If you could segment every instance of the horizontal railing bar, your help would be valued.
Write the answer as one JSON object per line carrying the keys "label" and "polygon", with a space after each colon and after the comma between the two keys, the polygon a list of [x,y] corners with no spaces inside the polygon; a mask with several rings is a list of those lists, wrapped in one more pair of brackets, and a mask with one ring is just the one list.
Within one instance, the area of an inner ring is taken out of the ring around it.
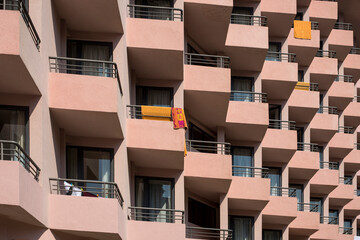
{"label": "horizontal railing bar", "polygon": [[181,213],[185,211],[181,210],[171,209],[155,208],[143,207],[138,207],[130,206],[129,209],[149,210],[164,211],[176,212],[180,212]]}

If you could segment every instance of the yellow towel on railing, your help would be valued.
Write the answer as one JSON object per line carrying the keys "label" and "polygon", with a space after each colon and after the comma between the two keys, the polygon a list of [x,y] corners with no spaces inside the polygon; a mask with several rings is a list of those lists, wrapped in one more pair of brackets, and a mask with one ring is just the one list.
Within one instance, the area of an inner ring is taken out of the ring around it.
{"label": "yellow towel on railing", "polygon": [[187,149],[186,145],[186,141],[184,138],[184,157],[188,156],[187,155]]}
{"label": "yellow towel on railing", "polygon": [[141,109],[142,119],[151,120],[167,121],[171,121],[171,113],[172,115],[171,109],[173,108],[169,107],[163,107],[145,106],[141,106]]}
{"label": "yellow towel on railing", "polygon": [[308,91],[310,90],[310,83],[306,82],[298,82],[295,87],[295,89],[299,90],[303,90]]}
{"label": "yellow towel on railing", "polygon": [[311,39],[311,22],[307,21],[304,21],[294,20],[294,37],[298,39]]}

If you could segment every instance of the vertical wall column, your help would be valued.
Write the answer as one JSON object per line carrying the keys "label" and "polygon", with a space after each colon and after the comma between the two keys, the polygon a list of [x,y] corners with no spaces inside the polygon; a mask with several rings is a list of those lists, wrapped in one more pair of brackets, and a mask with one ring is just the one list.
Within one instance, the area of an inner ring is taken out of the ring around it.
{"label": "vertical wall column", "polygon": [[[217,142],[225,142],[225,131],[224,127],[217,127]],[[224,154],[225,149],[222,149],[223,144],[218,144],[218,148],[217,153],[220,154]]]}
{"label": "vertical wall column", "polygon": [[228,199],[226,195],[227,194],[220,194],[220,200],[219,198],[220,208],[220,229],[227,229],[229,228],[228,217]]}

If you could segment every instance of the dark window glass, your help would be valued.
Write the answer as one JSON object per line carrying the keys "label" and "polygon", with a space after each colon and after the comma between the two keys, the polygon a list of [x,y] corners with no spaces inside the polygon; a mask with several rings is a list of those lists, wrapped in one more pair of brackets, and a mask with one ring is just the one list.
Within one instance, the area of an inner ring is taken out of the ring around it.
{"label": "dark window glass", "polygon": [[232,100],[237,101],[253,102],[254,100],[253,94],[251,92],[255,91],[254,90],[254,78],[250,77],[232,77],[231,80]]}
{"label": "dark window glass", "polygon": [[320,215],[322,218],[323,214],[323,199],[317,198],[311,198],[310,201],[311,204],[317,204],[318,206],[318,208],[320,212]]}
{"label": "dark window glass", "polygon": [[304,71],[302,70],[298,70],[298,82],[304,82]]}
{"label": "dark window glass", "polygon": [[272,52],[281,52],[281,43],[279,42],[269,42],[269,51]]}
{"label": "dark window glass", "polygon": [[269,104],[269,119],[277,120],[281,120],[281,106],[279,105]]}
{"label": "dark window glass", "polygon": [[[215,138],[211,136],[191,122],[189,122],[188,129],[189,136],[189,140],[198,140],[196,141],[192,141],[190,146],[188,147],[191,147],[191,151],[195,151],[209,153],[217,153],[217,144],[212,142],[215,142]],[[201,141],[202,142],[197,142],[197,141]]]}
{"label": "dark window glass", "polygon": [[136,104],[139,105],[157,106],[166,107],[172,107],[173,105],[173,90],[172,88],[152,87],[141,86],[137,86],[136,89]]}
{"label": "dark window glass", "polygon": [[329,209],[329,224],[338,224],[339,211],[337,210]]}
{"label": "dark window glass", "polygon": [[233,175],[235,176],[254,177],[254,173],[252,168],[253,166],[253,159],[254,151],[252,147],[233,147],[232,150],[232,155]]}
{"label": "dark window glass", "polygon": [[303,13],[301,12],[297,12],[296,17],[295,15],[295,20],[301,20],[302,22],[303,18]]}
{"label": "dark window glass", "polygon": [[298,203],[302,203],[303,201],[303,185],[295,184],[290,184],[289,187],[292,188],[296,189],[295,192]]}
{"label": "dark window glass", "polygon": [[215,228],[216,226],[216,209],[212,207],[198,201],[191,198],[188,198],[188,221],[191,223],[201,227],[208,228]]}
{"label": "dark window glass", "polygon": [[304,142],[304,127],[296,127],[297,133],[297,142],[300,143]]}
{"label": "dark window glass", "polygon": [[262,239],[265,240],[281,240],[282,238],[282,231],[280,230],[263,230],[263,235]]}
{"label": "dark window glass", "polygon": [[252,240],[253,238],[254,224],[254,218],[252,217],[238,216],[230,216],[229,227],[232,231],[232,239],[237,240]]}

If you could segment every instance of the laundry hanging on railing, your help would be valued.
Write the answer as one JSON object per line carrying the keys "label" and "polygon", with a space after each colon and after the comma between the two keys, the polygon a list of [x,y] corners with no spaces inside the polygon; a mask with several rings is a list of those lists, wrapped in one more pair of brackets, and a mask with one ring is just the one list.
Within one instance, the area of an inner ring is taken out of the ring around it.
{"label": "laundry hanging on railing", "polygon": [[141,111],[142,119],[151,120],[167,121],[171,121],[171,114],[172,108],[168,107],[164,107],[148,106],[143,106],[145,105],[141,106]]}
{"label": "laundry hanging on railing", "polygon": [[294,37],[298,39],[306,39],[310,40],[311,38],[311,22],[309,21],[304,21],[294,20]]}
{"label": "laundry hanging on railing", "polygon": [[295,87],[296,90],[301,90],[310,91],[310,83],[306,82],[298,82]]}
{"label": "laundry hanging on railing", "polygon": [[187,124],[185,114],[183,109],[181,108],[172,108],[172,115],[174,127],[174,129],[184,128],[185,129],[187,128]]}

